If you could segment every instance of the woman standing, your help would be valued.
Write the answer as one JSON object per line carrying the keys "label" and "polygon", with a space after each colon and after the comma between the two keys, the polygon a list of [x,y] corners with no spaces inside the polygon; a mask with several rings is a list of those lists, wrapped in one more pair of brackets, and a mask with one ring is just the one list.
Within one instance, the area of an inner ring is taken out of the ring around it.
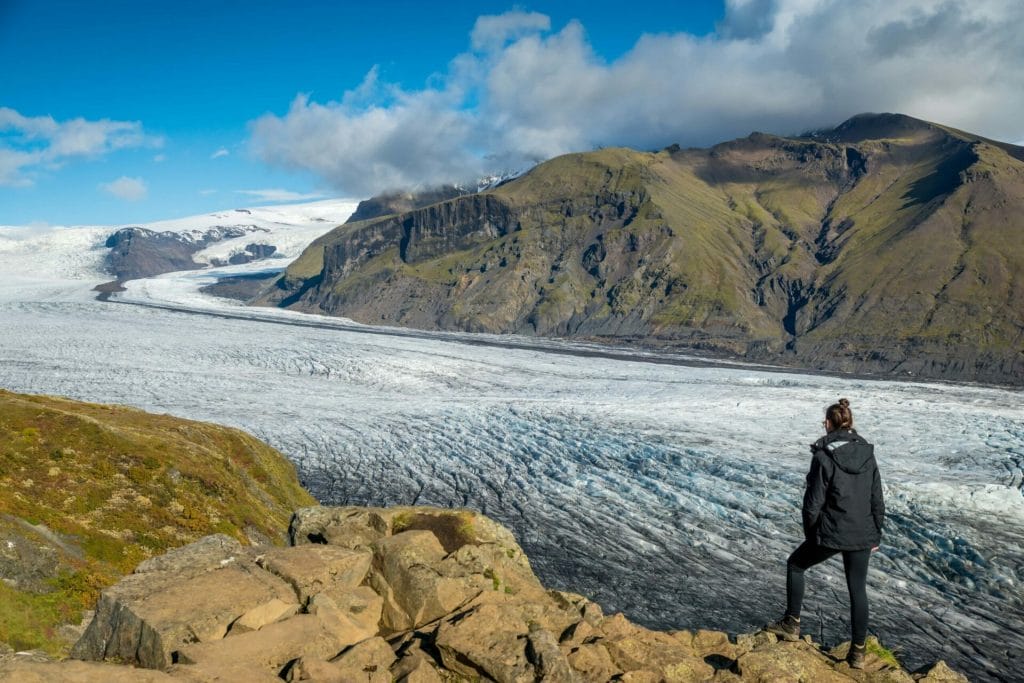
{"label": "woman standing", "polygon": [[787,610],[783,619],[767,626],[767,630],[787,640],[796,641],[800,634],[800,614],[804,591],[804,571],[841,552],[850,599],[852,635],[847,661],[852,668],[863,668],[868,618],[868,605],[866,589],[867,570],[871,553],[878,549],[884,517],[884,506],[880,476],[871,445],[854,430],[849,400],[841,399],[826,409],[824,424],[827,434],[810,446],[813,456],[808,474],[802,512],[805,540],[787,560]]}

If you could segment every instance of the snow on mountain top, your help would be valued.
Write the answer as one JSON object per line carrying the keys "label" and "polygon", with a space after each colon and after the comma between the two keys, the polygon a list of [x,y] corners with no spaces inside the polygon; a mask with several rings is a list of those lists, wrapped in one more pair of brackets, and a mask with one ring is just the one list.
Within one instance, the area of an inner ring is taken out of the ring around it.
{"label": "snow on mountain top", "polygon": [[0,271],[6,276],[39,279],[102,280],[111,278],[103,269],[103,261],[109,250],[103,244],[113,232],[126,227],[138,227],[158,232],[176,232],[197,238],[216,228],[241,227],[248,233],[241,237],[217,242],[193,256],[197,263],[208,263],[214,258],[226,259],[251,243],[271,244],[277,247],[277,255],[287,259],[294,259],[316,238],[344,222],[354,211],[359,202],[346,199],[331,199],[307,203],[232,209],[207,214],[154,222],[108,226],[67,227],[63,226],[0,226]]}
{"label": "snow on mountain top", "polygon": [[324,227],[323,233],[347,220],[358,204],[358,200],[342,199],[328,199],[309,203],[229,209],[206,214],[148,223],[126,224],[118,227],[139,227],[158,232],[168,231],[181,233],[218,227],[241,226],[252,226],[270,229],[283,226],[312,225],[319,225]]}

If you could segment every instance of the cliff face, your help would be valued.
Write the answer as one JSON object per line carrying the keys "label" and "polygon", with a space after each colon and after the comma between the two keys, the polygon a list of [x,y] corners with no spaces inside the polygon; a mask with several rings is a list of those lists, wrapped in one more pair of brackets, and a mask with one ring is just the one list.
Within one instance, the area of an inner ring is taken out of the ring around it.
{"label": "cliff face", "polygon": [[967,680],[940,663],[914,675],[902,670],[893,656],[871,639],[864,671],[853,671],[844,661],[847,643],[827,651],[811,641],[781,642],[766,632],[729,638],[725,633],[706,631],[655,632],[632,624],[620,614],[605,616],[599,606],[581,595],[545,589],[535,577],[523,552],[507,529],[472,511],[429,508],[312,508],[300,509],[291,520],[289,548],[245,548],[230,538],[215,535],[142,563],[135,572],[104,592],[92,622],[73,650],[79,660],[56,663],[0,662],[0,681],[71,679],[82,681],[369,681],[373,683],[467,681],[575,683],[586,681],[814,681],[959,682]]}
{"label": "cliff face", "polygon": [[66,650],[76,636],[73,628],[101,591],[146,558],[216,531],[248,542],[284,541],[282,530],[295,506],[313,502],[299,484],[292,465],[277,452],[253,438],[236,430],[121,407],[90,404],[52,397],[19,395],[0,390],[0,579],[0,641],[18,649],[40,648],[55,654]]}
{"label": "cliff face", "polygon": [[362,322],[427,328],[561,336],[699,348],[826,369],[916,374],[961,379],[1024,382],[1024,150],[895,114],[856,117],[837,129],[797,139],[755,134],[705,150],[668,149],[656,154],[614,149],[557,158],[496,189],[396,215],[350,223],[320,238],[257,302],[349,317]]}
{"label": "cliff face", "polygon": [[406,213],[426,206],[468,194],[467,191],[451,186],[444,186],[436,189],[417,192],[397,193],[385,193],[360,202],[356,209],[345,223],[351,223],[367,220],[389,215]]}

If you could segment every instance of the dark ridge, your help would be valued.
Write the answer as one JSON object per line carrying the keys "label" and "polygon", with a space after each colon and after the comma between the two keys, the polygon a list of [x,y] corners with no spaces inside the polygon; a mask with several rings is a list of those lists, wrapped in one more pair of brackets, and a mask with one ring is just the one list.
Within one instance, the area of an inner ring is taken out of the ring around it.
{"label": "dark ridge", "polygon": [[353,223],[394,214],[401,214],[471,193],[467,190],[449,185],[438,188],[417,192],[397,192],[380,194],[360,202],[355,211],[345,223]]}

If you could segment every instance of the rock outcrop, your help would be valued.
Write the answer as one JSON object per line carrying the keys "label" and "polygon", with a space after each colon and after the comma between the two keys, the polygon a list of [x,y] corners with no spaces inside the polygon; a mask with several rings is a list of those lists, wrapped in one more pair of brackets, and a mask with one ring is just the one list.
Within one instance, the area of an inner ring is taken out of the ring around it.
{"label": "rock outcrop", "polygon": [[[266,228],[250,225],[246,226],[224,226],[181,232],[165,231],[159,232],[140,227],[127,227],[117,230],[106,239],[105,246],[111,250],[106,256],[104,266],[119,282],[177,271],[201,269],[208,265],[193,261],[193,255],[212,244],[223,240],[238,238],[250,233],[266,232]],[[275,246],[256,243],[246,245],[245,250],[231,256],[227,261],[232,264],[240,264],[271,256],[277,251]]]}
{"label": "rock outcrop", "polygon": [[[135,586],[141,576],[177,576],[209,552],[205,545],[166,555],[159,554],[218,532],[225,543],[237,543],[285,544],[285,528],[294,508],[315,502],[300,485],[293,465],[278,451],[239,430],[116,406],[85,403],[53,397],[21,395],[0,390],[0,641],[20,650],[40,649],[55,655],[65,653],[81,634],[78,625],[104,589],[138,566],[138,570],[116,590],[149,590]],[[30,612],[27,618],[6,618],[20,612]]]}
{"label": "rock outcrop", "polygon": [[942,663],[913,675],[897,667],[873,642],[864,671],[853,671],[844,663],[842,646],[829,652],[809,640],[783,643],[767,632],[729,637],[725,633],[705,631],[655,632],[631,623],[621,614],[605,616],[599,606],[581,595],[544,589],[509,530],[471,511],[430,508],[312,508],[297,510],[289,526],[290,548],[246,547],[229,538],[215,535],[141,564],[134,573],[104,592],[93,620],[73,651],[76,658],[89,661],[35,662],[0,656],[0,681],[273,681],[444,683],[454,681],[493,681],[513,683],[748,681],[966,681]]}

